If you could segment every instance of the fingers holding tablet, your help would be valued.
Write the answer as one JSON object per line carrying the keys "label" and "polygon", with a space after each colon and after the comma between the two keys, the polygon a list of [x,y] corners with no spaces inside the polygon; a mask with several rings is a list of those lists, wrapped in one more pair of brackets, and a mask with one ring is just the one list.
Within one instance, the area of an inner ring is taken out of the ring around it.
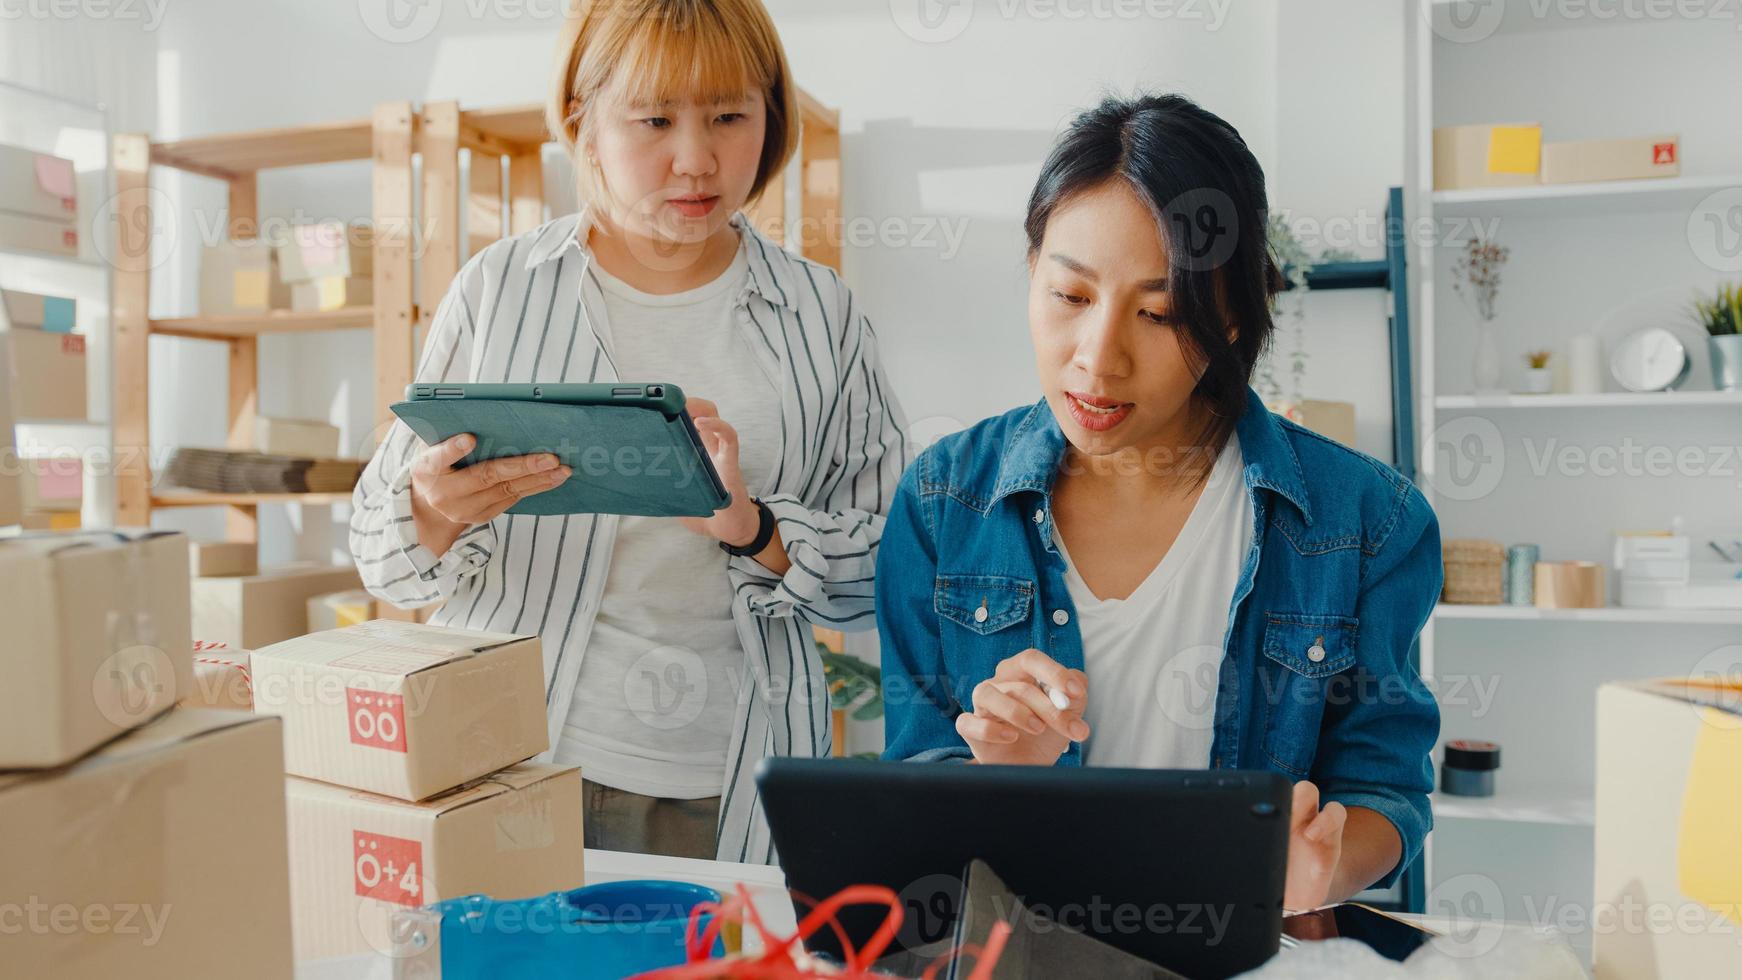
{"label": "fingers holding tablet", "polygon": [[423,449],[413,464],[412,489],[415,516],[419,504],[445,521],[462,529],[494,518],[524,498],[553,489],[567,480],[571,471],[552,454],[538,454],[494,459],[461,469],[453,468],[476,444],[470,434],[462,434]]}

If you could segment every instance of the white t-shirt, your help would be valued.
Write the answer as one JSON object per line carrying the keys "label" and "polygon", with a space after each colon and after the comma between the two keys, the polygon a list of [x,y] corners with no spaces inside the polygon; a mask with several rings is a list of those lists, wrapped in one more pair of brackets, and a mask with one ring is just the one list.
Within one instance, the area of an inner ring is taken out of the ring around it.
{"label": "white t-shirt", "polygon": [[1067,562],[1066,580],[1082,638],[1089,692],[1085,718],[1092,735],[1084,745],[1084,764],[1105,767],[1199,769],[1210,766],[1215,705],[1233,594],[1252,540],[1254,517],[1242,476],[1242,459],[1237,439],[1231,436],[1173,546],[1128,598],[1099,600],[1089,589],[1055,531],[1055,538]]}
{"label": "white t-shirt", "polygon": [[[697,799],[720,794],[734,709],[744,671],[742,646],[730,611],[733,598],[724,556],[713,539],[694,533],[670,517],[621,517],[598,615],[586,649],[574,695],[554,756],[558,764],[580,765],[587,780],[641,794],[674,799]],[[740,436],[740,467],[752,494],[768,484],[780,445],[780,391],[756,358],[736,317],[738,294],[748,281],[748,257],[742,247],[725,274],[697,289],[671,295],[644,294],[593,265],[605,300],[606,346],[624,382],[674,382],[688,395],[711,399]]]}

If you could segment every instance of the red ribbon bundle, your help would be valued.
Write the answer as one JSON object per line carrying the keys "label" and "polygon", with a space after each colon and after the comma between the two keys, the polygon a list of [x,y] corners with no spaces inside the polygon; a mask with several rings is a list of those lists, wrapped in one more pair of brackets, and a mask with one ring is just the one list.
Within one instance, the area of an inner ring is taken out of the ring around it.
{"label": "red ribbon bundle", "polygon": [[[717,903],[703,903],[693,908],[686,932],[688,963],[640,974],[632,980],[847,980],[872,980],[870,965],[885,951],[902,923],[903,914],[897,894],[887,887],[871,885],[849,886],[809,911],[791,936],[779,938],[764,926],[745,888],[739,884],[735,895]],[[939,971],[958,957],[973,956],[976,962],[967,980],[988,980],[1012,930],[1006,922],[997,922],[984,946],[969,943],[938,959],[925,970],[921,980],[936,980]],[[826,925],[836,933],[847,960],[840,972],[820,973],[801,966],[793,956],[804,940]],[[855,952],[835,914],[846,905],[884,905],[889,909],[884,921],[863,948]],[[708,958],[726,922],[748,923],[761,937],[762,953],[722,959]],[[711,916],[706,929],[698,928],[702,916]]]}

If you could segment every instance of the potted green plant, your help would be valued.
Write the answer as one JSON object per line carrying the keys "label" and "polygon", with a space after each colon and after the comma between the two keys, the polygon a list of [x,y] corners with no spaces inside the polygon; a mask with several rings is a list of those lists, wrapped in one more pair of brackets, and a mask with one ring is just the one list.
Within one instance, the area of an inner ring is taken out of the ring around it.
{"label": "potted green plant", "polygon": [[1549,366],[1551,352],[1546,350],[1528,351],[1524,356],[1526,363],[1522,392],[1528,394],[1547,394],[1552,388],[1552,371]]}
{"label": "potted green plant", "polygon": [[[857,721],[871,721],[883,717],[884,707],[880,667],[846,653],[837,651],[819,637],[815,643],[824,668],[824,675],[829,691],[831,711],[834,717],[837,754],[846,754],[846,721],[848,716]],[[879,758],[876,752],[852,753],[857,758]]]}
{"label": "potted green plant", "polygon": [[1742,286],[1730,282],[1718,286],[1712,298],[1697,297],[1693,302],[1694,316],[1707,331],[1714,387],[1720,390],[1731,391],[1742,389]]}

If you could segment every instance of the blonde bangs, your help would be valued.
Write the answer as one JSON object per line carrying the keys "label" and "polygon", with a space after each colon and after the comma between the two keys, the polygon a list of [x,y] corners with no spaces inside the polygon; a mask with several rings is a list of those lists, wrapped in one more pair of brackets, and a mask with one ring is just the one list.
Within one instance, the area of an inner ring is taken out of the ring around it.
{"label": "blonde bangs", "polygon": [[[550,130],[572,153],[588,141],[590,111],[605,99],[633,106],[735,103],[753,90],[764,93],[768,121],[762,163],[751,199],[755,199],[795,152],[799,136],[798,99],[783,46],[761,0],[571,0],[571,13],[558,46],[558,70],[547,111]],[[598,191],[580,167],[584,198]]]}

